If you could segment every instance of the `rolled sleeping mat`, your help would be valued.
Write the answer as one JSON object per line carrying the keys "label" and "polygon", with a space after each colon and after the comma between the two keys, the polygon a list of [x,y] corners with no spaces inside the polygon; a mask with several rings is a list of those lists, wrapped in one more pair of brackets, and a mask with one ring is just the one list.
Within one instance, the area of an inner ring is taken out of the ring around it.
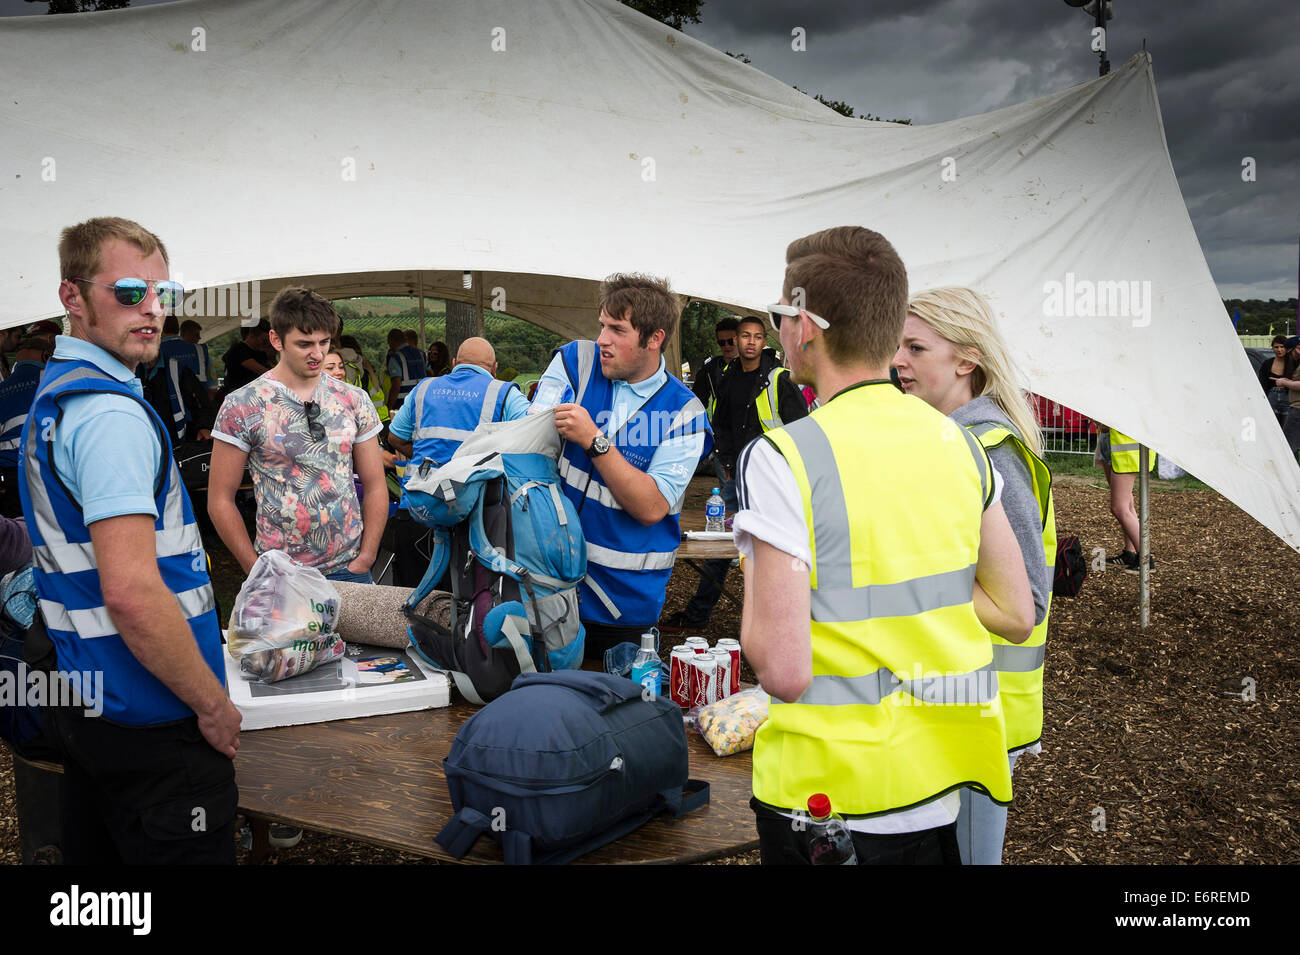
{"label": "rolled sleeping mat", "polygon": [[[408,647],[407,622],[401,609],[412,593],[412,588],[332,581],[340,597],[336,631],[345,641],[398,649]],[[417,606],[417,612],[447,626],[450,620],[450,594],[434,590]]]}

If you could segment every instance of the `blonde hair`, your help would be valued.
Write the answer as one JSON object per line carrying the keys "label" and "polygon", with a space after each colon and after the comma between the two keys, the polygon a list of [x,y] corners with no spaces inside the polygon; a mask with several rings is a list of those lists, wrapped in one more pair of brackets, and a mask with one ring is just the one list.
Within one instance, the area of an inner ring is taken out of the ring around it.
{"label": "blonde hair", "polygon": [[1042,446],[1040,430],[1025,393],[1018,385],[1014,366],[987,300],[977,292],[964,287],[943,287],[918,293],[909,303],[908,312],[917,316],[940,336],[952,344],[960,356],[977,364],[971,378],[973,397],[989,396],[1005,414],[1028,447],[1036,454],[1042,456]]}

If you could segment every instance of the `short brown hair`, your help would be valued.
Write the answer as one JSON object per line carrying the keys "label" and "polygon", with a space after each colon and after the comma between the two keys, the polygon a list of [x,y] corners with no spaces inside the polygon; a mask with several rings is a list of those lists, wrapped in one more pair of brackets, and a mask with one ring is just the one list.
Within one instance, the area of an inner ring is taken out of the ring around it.
{"label": "short brown hair", "polygon": [[847,226],[829,229],[796,240],[787,247],[787,265],[782,293],[790,303],[823,317],[830,326],[823,332],[829,357],[839,365],[864,361],[875,366],[889,361],[897,351],[907,313],[908,293],[906,269],[892,245],[879,233],[860,227]]}
{"label": "short brown hair", "polygon": [[99,217],[62,229],[58,248],[61,279],[68,280],[79,278],[90,279],[98,273],[102,265],[101,247],[109,240],[117,239],[133,245],[146,257],[157,251],[161,253],[165,262],[169,265],[169,257],[161,240],[154,234],[133,221],[118,217]]}
{"label": "short brown hair", "polygon": [[296,329],[304,333],[327,332],[334,338],[340,331],[339,319],[332,304],[314,291],[303,286],[283,288],[270,303],[269,311],[271,328],[282,340],[291,330]]}
{"label": "short brown hair", "polygon": [[671,291],[668,280],[637,273],[615,273],[601,283],[599,295],[599,309],[613,318],[627,320],[638,333],[640,346],[644,348],[653,331],[661,329],[666,333],[660,351],[665,348],[677,326],[681,309],[677,296]]}

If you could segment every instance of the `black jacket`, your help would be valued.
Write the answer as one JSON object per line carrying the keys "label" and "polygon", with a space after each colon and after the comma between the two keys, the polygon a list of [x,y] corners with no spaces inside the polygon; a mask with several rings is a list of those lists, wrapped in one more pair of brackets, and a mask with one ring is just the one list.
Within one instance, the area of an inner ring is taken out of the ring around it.
{"label": "black jacket", "polygon": [[[746,397],[743,420],[733,422],[731,388],[740,386],[744,372],[739,357],[729,365],[719,381],[717,407],[713,421],[716,453],[721,464],[733,474],[737,457],[748,443],[763,433],[755,400],[767,385],[768,377],[772,370],[781,364],[773,349],[766,348],[761,352],[757,375],[753,377],[750,392]],[[808,415],[807,404],[800,389],[793,382],[789,374],[782,374],[778,386],[778,411],[784,424]]]}

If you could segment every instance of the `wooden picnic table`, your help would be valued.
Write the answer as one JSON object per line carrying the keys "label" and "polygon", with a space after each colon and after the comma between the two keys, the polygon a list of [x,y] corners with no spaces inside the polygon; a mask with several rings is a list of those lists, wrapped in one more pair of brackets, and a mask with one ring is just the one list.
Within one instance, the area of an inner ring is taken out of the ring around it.
{"label": "wooden picnic table", "polygon": [[[740,554],[732,540],[696,540],[684,538],[679,545],[677,557],[701,577],[714,575],[701,561],[722,559],[729,560],[737,558]],[[705,516],[703,511],[683,511],[679,519],[681,532],[704,530]],[[721,593],[736,605],[737,609],[743,609],[743,601],[727,589],[724,581],[714,581],[719,584]]]}
{"label": "wooden picnic table", "polygon": [[[441,860],[454,861],[433,839],[453,813],[442,765],[460,725],[479,708],[459,702],[445,708],[241,733],[236,766],[240,811],[260,822],[261,838],[255,839],[255,851],[264,840],[265,822],[283,823]],[[632,833],[577,860],[582,863],[694,863],[757,848],[757,833],[750,805],[752,761],[749,752],[719,759],[696,732],[687,730],[691,777],[711,783],[710,804],[675,820],[664,812]],[[469,863],[502,863],[500,846],[485,834],[462,861]]]}

